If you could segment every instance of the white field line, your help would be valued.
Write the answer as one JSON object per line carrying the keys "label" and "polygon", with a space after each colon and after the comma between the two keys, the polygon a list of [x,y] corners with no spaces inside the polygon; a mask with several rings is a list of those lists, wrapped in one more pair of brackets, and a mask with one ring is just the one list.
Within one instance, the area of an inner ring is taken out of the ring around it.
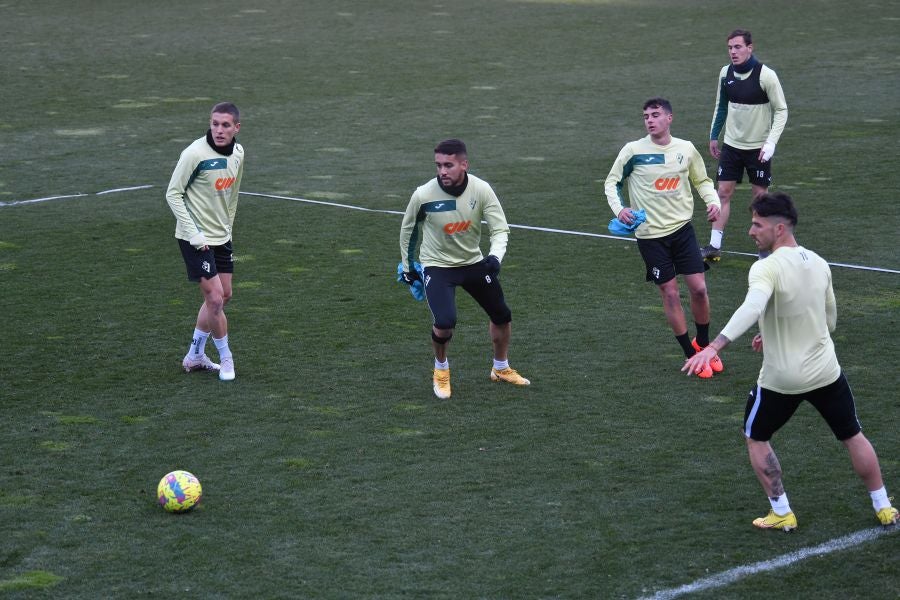
{"label": "white field line", "polygon": [[682,586],[656,592],[651,596],[642,597],[638,600],[670,600],[683,595],[726,586],[746,577],[790,566],[795,563],[813,557],[844,550],[875,539],[882,535],[898,531],[897,526],[890,529],[876,528],[863,530],[838,538],[829,541],[813,547],[805,548],[768,560],[734,568],[712,576],[703,578]]}
{"label": "white field line", "polygon": [[[368,212],[397,215],[404,215],[403,211],[380,209],[374,209],[348,204],[287,196],[241,191],[241,195],[306,203],[347,209]],[[83,193],[17,201],[0,201],[0,208],[64,199],[82,197],[93,195],[98,196],[127,191],[150,189],[155,185],[141,185],[101,191],[91,194]],[[609,239],[634,242],[635,238],[627,237],[525,225],[509,224],[509,228],[585,237]],[[900,270],[842,263],[827,263],[833,267],[840,267],[852,269],[887,273],[900,274]],[[727,254],[755,257],[756,254],[732,251],[722,251]]]}

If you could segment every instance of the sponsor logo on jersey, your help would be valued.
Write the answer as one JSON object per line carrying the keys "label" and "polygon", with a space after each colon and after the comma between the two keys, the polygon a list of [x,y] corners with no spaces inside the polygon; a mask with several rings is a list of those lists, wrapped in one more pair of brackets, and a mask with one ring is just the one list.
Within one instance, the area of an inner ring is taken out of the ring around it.
{"label": "sponsor logo on jersey", "polygon": [[422,206],[423,212],[446,212],[456,210],[456,199],[450,199],[446,200],[426,202]]}
{"label": "sponsor logo on jersey", "polygon": [[445,224],[443,227],[444,232],[449,235],[453,235],[457,233],[463,233],[469,230],[471,224],[471,220],[467,220],[465,221],[453,222]]}
{"label": "sponsor logo on jersey", "polygon": [[665,154],[661,153],[656,153],[652,154],[634,154],[633,160],[635,165],[648,165],[665,164]]}
{"label": "sponsor logo on jersey", "polygon": [[221,158],[214,158],[201,161],[197,167],[197,171],[210,170],[218,170],[227,168],[227,159]]}
{"label": "sponsor logo on jersey", "polygon": [[654,186],[657,190],[662,191],[669,191],[673,190],[677,188],[680,182],[680,176],[673,177],[662,177],[658,179],[654,182]]}
{"label": "sponsor logo on jersey", "polygon": [[237,178],[231,177],[225,177],[223,178],[218,178],[215,182],[215,190],[221,191],[229,189],[235,182]]}

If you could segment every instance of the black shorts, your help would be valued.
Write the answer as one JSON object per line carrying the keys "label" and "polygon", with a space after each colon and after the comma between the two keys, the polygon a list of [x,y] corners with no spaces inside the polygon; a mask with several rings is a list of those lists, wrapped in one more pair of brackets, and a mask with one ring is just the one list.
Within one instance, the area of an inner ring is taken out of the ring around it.
{"label": "black shorts", "polygon": [[460,286],[473,297],[484,310],[494,324],[501,325],[511,322],[511,312],[506,303],[498,276],[490,273],[484,261],[461,267],[425,267],[424,272],[426,298],[433,317],[433,325],[439,329],[454,329],[457,319],[457,312],[455,298],[455,287]]}
{"label": "black shorts", "polygon": [[741,184],[744,170],[746,170],[749,182],[752,184],[768,188],[771,184],[771,169],[772,159],[766,162],[759,162],[760,149],[750,150],[741,150],[723,143],[719,160],[716,181],[733,181]]}
{"label": "black shorts", "polygon": [[233,249],[231,240],[222,245],[216,246],[208,246],[208,250],[197,250],[187,240],[177,239],[186,265],[188,279],[193,282],[198,282],[203,278],[210,279],[221,273],[233,273],[234,268]]}
{"label": "black shorts", "polygon": [[702,259],[692,224],[689,222],[671,234],[659,238],[645,239],[637,238],[638,248],[646,266],[646,280],[654,282],[658,285],[665,283],[679,274],[685,275],[705,272],[710,266]]}
{"label": "black shorts", "polygon": [[847,440],[862,431],[857,417],[853,395],[845,376],[842,372],[836,381],[823,387],[802,394],[790,395],[776,392],[757,386],[750,392],[745,410],[744,429],[745,436],[755,441],[767,441],[789,420],[801,403],[805,400],[812,404],[825,420],[838,440]]}

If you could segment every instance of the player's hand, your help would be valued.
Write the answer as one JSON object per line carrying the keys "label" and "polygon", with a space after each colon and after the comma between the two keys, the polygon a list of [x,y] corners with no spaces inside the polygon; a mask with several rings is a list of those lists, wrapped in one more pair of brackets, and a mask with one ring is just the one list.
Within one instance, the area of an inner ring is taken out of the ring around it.
{"label": "player's hand", "polygon": [[706,209],[708,221],[713,222],[717,221],[720,215],[721,211],[719,206],[713,205],[709,205]]}
{"label": "player's hand", "polygon": [[488,274],[495,276],[499,274],[501,268],[501,264],[499,260],[495,255],[489,255],[484,259],[484,263]]}
{"label": "player's hand", "polygon": [[694,374],[708,367],[710,362],[717,354],[715,350],[710,346],[706,346],[700,351],[696,353],[691,357],[686,359],[685,363],[681,370],[689,375]]}
{"label": "player's hand", "polygon": [[203,232],[199,232],[189,239],[189,244],[198,250],[208,250],[208,243]]}
{"label": "player's hand", "polygon": [[763,340],[761,334],[756,334],[751,342],[751,346],[754,351],[759,352],[763,351]]}
{"label": "player's hand", "polygon": [[769,142],[765,142],[761,149],[758,157],[760,162],[765,162],[769,161],[774,154],[775,150],[775,145]]}
{"label": "player's hand", "polygon": [[410,272],[404,271],[402,274],[402,278],[403,282],[410,286],[414,284],[416,281],[420,281],[421,279],[417,271],[414,270]]}
{"label": "player's hand", "polygon": [[632,209],[628,207],[624,207],[617,215],[618,220],[627,225],[631,225],[634,220],[634,215]]}
{"label": "player's hand", "polygon": [[720,150],[718,144],[718,140],[710,140],[709,145],[709,152],[714,158],[719,159],[720,155]]}

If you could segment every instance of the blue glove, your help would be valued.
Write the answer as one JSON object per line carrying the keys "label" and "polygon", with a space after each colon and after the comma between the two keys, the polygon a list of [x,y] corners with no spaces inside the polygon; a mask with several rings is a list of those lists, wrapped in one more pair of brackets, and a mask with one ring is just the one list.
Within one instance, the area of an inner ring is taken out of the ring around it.
{"label": "blue glove", "polygon": [[410,272],[405,271],[403,263],[399,262],[397,269],[397,281],[407,284],[414,299],[420,301],[425,300],[424,282],[423,284],[424,272],[422,265],[417,262],[413,263],[414,270]]}
{"label": "blue glove", "polygon": [[608,225],[608,230],[615,235],[626,236],[630,235],[641,224],[646,221],[646,216],[644,208],[639,210],[633,211],[634,219],[630,225],[622,222],[617,218],[613,218]]}

